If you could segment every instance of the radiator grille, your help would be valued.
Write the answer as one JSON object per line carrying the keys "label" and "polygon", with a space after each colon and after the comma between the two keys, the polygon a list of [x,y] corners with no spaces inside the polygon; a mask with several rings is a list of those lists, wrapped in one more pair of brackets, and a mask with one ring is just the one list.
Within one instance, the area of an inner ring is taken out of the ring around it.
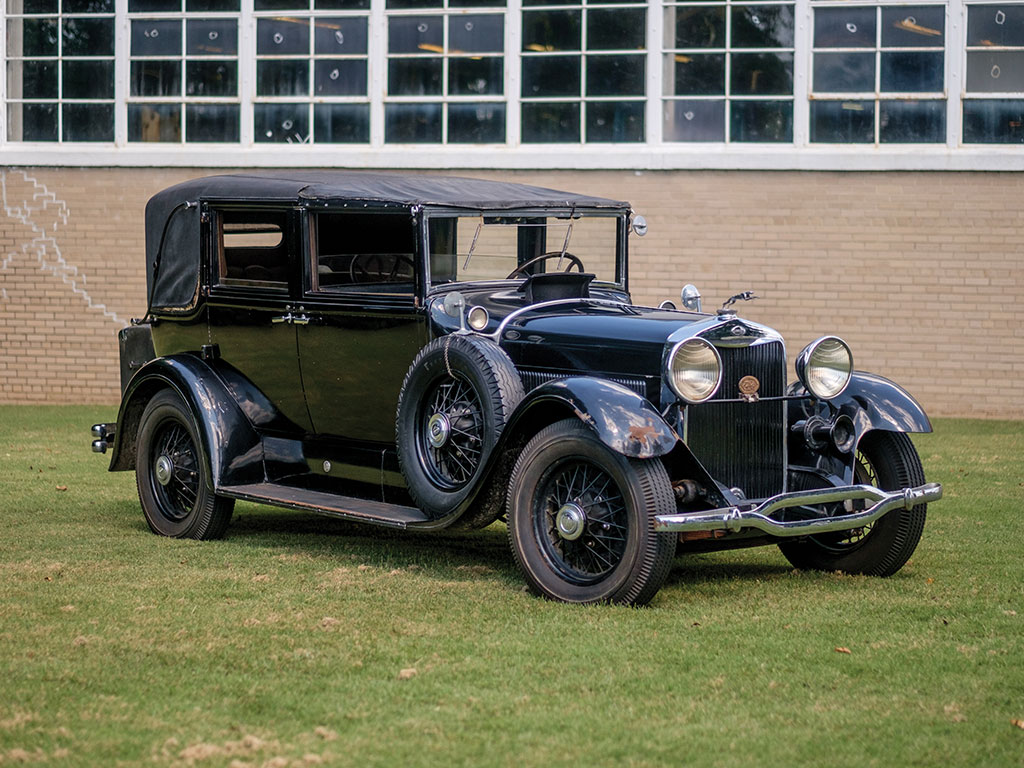
{"label": "radiator grille", "polygon": [[740,398],[738,383],[743,376],[755,375],[761,383],[759,394],[762,398],[783,396],[785,391],[785,356],[781,342],[771,342],[743,348],[719,348],[723,364],[723,380],[719,391],[710,402],[687,407],[687,442],[694,454],[716,480],[728,486],[741,488],[748,498],[760,498],[785,492],[785,401],[719,402]]}
{"label": "radiator grille", "polygon": [[[533,371],[520,369],[519,372],[525,391],[529,391],[546,382],[564,379],[574,374]],[[648,398],[648,390],[646,382],[643,378],[637,377],[611,376],[600,376],[599,378],[617,383],[630,389],[643,397]]]}

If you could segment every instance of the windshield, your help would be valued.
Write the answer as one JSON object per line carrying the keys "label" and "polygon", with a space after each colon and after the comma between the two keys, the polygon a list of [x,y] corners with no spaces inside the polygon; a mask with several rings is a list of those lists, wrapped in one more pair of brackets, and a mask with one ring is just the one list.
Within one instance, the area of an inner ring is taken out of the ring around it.
{"label": "windshield", "polygon": [[519,278],[531,273],[567,271],[594,273],[598,281],[617,283],[616,260],[619,216],[585,216],[573,219],[535,216],[442,216],[429,218],[428,230],[432,285],[456,282],[505,279],[517,268],[536,258],[535,263],[513,277]]}

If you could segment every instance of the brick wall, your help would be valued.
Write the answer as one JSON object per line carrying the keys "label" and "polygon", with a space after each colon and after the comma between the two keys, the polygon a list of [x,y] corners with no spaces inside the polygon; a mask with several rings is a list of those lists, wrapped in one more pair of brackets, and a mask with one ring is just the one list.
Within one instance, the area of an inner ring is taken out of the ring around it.
{"label": "brick wall", "polygon": [[[648,218],[650,234],[633,242],[632,290],[638,303],[654,303],[677,296],[684,282],[696,282],[709,308],[748,288],[762,297],[739,308],[744,317],[776,327],[787,337],[791,359],[804,344],[824,333],[836,333],[851,343],[857,366],[893,378],[912,392],[932,415],[1024,418],[1024,220],[1019,213],[1024,181],[1019,173],[563,172],[468,173],[630,200]],[[118,401],[117,329],[145,311],[143,206],[151,193],[202,172],[191,169],[0,169],[4,205],[0,217],[0,403],[110,403]]]}

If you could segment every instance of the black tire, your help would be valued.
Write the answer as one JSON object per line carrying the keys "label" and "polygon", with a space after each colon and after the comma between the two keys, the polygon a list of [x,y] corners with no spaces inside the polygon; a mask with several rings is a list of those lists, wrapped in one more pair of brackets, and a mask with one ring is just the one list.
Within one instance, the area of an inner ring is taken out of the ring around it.
{"label": "black tire", "polygon": [[190,411],[177,393],[163,389],[149,401],[140,420],[137,443],[136,477],[139,499],[149,527],[157,534],[174,538],[213,539],[223,536],[233,512],[234,500],[218,497],[213,493],[209,468],[200,449],[200,442]]}
{"label": "black tire", "polygon": [[[927,504],[920,504],[909,510],[893,510],[871,525],[851,531],[822,534],[779,544],[782,554],[797,568],[886,577],[896,573],[911,557],[921,537],[926,518]],[[854,482],[891,490],[921,485],[926,481],[919,457],[908,435],[901,433],[876,431],[864,435],[857,450]]]}
{"label": "black tire", "polygon": [[[414,360],[403,382],[396,419],[396,440],[399,463],[410,494],[417,505],[434,519],[450,514],[466,499],[479,479],[488,458],[511,413],[523,397],[523,386],[514,365],[502,349],[492,342],[474,336],[453,334],[433,341],[423,348]],[[502,513],[494,509],[494,520]]]}
{"label": "black tire", "polygon": [[574,418],[545,427],[526,445],[515,465],[508,493],[509,534],[511,549],[531,591],[539,595],[570,603],[615,603],[640,606],[650,601],[662,585],[671,568],[677,536],[654,531],[653,516],[676,511],[674,497],[664,465],[657,459],[639,460],[626,457],[605,446],[589,427]]}

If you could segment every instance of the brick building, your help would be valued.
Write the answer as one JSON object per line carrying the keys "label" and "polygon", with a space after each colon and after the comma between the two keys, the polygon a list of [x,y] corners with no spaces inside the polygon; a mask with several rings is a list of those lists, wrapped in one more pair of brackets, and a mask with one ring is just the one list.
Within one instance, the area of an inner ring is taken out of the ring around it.
{"label": "brick building", "polygon": [[887,375],[909,388],[932,414],[1024,418],[1024,344],[1016,330],[1024,320],[1024,175],[1024,3],[951,1],[880,4],[850,0],[693,1],[556,0],[6,0],[0,54],[5,63],[0,118],[0,403],[117,402],[116,330],[145,311],[142,210],[150,194],[185,178],[245,167],[417,168],[520,181],[629,200],[650,222],[650,235],[632,242],[632,289],[637,302],[656,303],[694,281],[712,306],[748,288],[762,297],[741,311],[784,332],[792,354],[821,332],[835,332],[850,342],[858,366]]}

